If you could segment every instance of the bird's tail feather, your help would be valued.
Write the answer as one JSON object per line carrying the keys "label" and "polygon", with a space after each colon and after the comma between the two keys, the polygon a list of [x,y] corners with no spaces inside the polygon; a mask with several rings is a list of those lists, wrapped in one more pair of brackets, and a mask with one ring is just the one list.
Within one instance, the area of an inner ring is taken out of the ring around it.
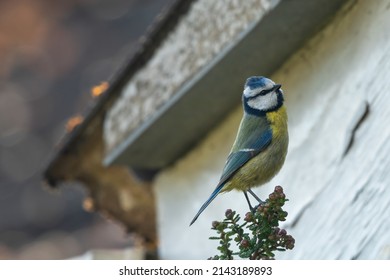
{"label": "bird's tail feather", "polygon": [[195,222],[200,215],[208,206],[215,198],[218,195],[225,184],[221,184],[216,188],[207,200],[201,207],[193,219],[190,224],[190,226]]}

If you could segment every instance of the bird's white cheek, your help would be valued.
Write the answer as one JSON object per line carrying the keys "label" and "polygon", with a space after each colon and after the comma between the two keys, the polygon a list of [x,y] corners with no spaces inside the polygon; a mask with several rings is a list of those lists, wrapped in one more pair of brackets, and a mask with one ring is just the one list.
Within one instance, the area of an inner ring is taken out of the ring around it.
{"label": "bird's white cheek", "polygon": [[277,96],[275,93],[271,93],[263,96],[259,96],[255,98],[248,100],[248,104],[251,108],[263,111],[266,111],[277,106],[278,102]]}
{"label": "bird's white cheek", "polygon": [[248,98],[253,96],[259,93],[262,89],[252,89],[251,91],[250,87],[246,87],[244,91],[243,90],[243,94],[246,95],[244,96]]}

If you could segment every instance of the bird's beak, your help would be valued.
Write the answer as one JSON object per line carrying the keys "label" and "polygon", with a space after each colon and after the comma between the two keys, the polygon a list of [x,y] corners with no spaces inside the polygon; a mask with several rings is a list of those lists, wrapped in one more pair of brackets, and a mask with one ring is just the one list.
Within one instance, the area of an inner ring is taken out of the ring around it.
{"label": "bird's beak", "polygon": [[280,84],[275,84],[273,88],[274,91],[276,91],[280,89],[282,85]]}

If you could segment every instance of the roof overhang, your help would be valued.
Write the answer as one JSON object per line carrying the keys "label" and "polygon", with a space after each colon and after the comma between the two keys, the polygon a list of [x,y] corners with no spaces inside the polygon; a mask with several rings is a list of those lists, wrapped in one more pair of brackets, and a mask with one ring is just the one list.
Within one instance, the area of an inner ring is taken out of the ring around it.
{"label": "roof overhang", "polygon": [[118,145],[107,154],[104,161],[106,165],[113,164],[125,164],[136,170],[158,170],[167,166],[174,162],[188,151],[240,103],[242,88],[243,84],[248,76],[257,75],[269,76],[276,70],[311,37],[323,27],[335,14],[345,1],[341,0],[288,0],[282,1],[258,22],[247,29],[235,45],[225,50],[216,57],[204,68],[191,79],[184,84],[175,95],[150,118],[139,126]]}
{"label": "roof overhang", "polygon": [[[327,23],[346,1],[340,0],[287,0],[279,2],[275,0],[276,5],[258,21],[247,28],[234,43],[217,55],[187,81],[153,114],[122,139],[102,157],[105,165],[122,164],[140,171],[153,171],[161,169],[171,164],[181,157],[203,138],[210,130],[221,122],[240,102],[243,83],[248,76],[255,75],[269,76],[277,69],[298,49]],[[71,178],[70,174],[79,168],[69,161],[69,155],[82,156],[85,146],[90,146],[96,137],[95,131],[104,135],[107,115],[114,103],[120,98],[124,89],[142,67],[152,58],[165,39],[180,22],[181,18],[190,10],[195,0],[182,1],[178,0],[162,13],[141,42],[137,51],[109,81],[110,86],[94,107],[85,115],[84,121],[63,139],[61,147],[50,163],[44,175],[49,184],[54,186],[57,182]]]}

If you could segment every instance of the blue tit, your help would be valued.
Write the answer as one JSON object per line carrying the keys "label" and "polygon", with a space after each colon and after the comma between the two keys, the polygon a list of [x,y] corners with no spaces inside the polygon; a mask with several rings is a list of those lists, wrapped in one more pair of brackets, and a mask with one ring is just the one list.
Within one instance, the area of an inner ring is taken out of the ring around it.
{"label": "blue tit", "polygon": [[226,162],[219,182],[215,189],[207,200],[202,206],[191,222],[192,225],[209,204],[213,201],[218,194],[230,191],[234,189],[243,191],[250,208],[253,209],[250,203],[247,193],[249,193],[257,200],[261,203],[263,202],[255,195],[251,189],[253,187],[262,185],[271,180],[280,170],[284,163],[287,154],[288,146],[288,140],[287,115],[284,103],[283,91],[280,84],[276,84],[271,80],[267,78],[259,76],[255,76],[247,79],[243,90],[242,100],[244,112],[235,141]]}

